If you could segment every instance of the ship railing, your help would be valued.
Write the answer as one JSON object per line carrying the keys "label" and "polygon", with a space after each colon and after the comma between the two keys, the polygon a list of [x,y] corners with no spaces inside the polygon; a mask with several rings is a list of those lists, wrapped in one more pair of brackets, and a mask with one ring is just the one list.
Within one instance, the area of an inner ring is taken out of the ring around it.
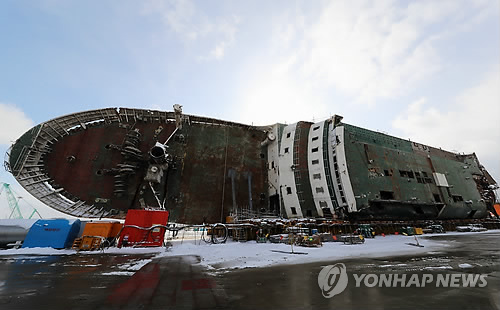
{"label": "ship railing", "polygon": [[10,146],[4,155],[4,167],[6,171],[12,173],[12,170],[10,164],[10,155],[12,148],[12,146]]}
{"label": "ship railing", "polygon": [[248,207],[240,207],[234,212],[230,215],[232,216],[238,220],[245,220],[258,218],[273,217],[279,216],[280,215],[276,212],[268,211],[252,210]]}
{"label": "ship railing", "polygon": [[7,171],[11,173],[12,173],[15,177],[22,168],[23,162],[28,153],[29,149],[28,147],[24,146],[23,147],[13,166],[11,166],[10,161],[10,156],[12,148],[12,146],[11,146],[6,153],[4,159],[4,166],[6,170]]}

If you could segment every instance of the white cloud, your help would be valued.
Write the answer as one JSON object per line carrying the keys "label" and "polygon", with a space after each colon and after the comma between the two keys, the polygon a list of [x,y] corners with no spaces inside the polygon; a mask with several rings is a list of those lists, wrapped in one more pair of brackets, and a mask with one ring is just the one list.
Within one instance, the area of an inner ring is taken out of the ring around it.
{"label": "white cloud", "polygon": [[449,150],[468,153],[475,152],[486,167],[495,177],[500,182],[500,162],[499,158],[500,150],[500,124],[498,120],[500,116],[500,71],[491,72],[479,85],[464,91],[450,104],[444,107],[436,108],[442,103],[436,102],[429,102],[424,98],[420,99],[408,106],[407,110],[396,118],[393,122],[393,127],[402,131],[405,135],[415,141]]}
{"label": "white cloud", "polygon": [[168,1],[154,0],[146,1],[143,11],[145,15],[159,14],[167,27],[178,36],[188,46],[194,46],[197,50],[201,50],[202,55],[198,55],[198,60],[221,60],[224,56],[227,49],[233,44],[237,30],[237,26],[240,22],[240,18],[236,16],[231,16],[222,18],[210,17],[202,11],[190,0],[172,0]]}
{"label": "white cloud", "polygon": [[[19,108],[12,104],[0,103],[0,153],[4,153],[10,145],[28,130],[34,126],[34,122]],[[23,217],[28,218],[32,213],[35,207],[43,218],[58,217],[70,217],[50,208],[39,201],[21,187],[10,173],[1,169],[0,176],[1,182],[5,182],[11,184],[11,188],[18,199],[18,204]],[[3,192],[0,196],[0,218],[9,218],[11,210],[7,202],[6,196]],[[35,213],[32,218],[39,218]]]}
{"label": "white cloud", "polygon": [[23,111],[14,105],[8,104],[0,103],[0,144],[5,145],[10,145],[29,129],[34,125],[33,121],[25,115]]}
{"label": "white cloud", "polygon": [[[28,130],[34,126],[34,122],[19,108],[13,104],[0,103],[0,150],[2,155],[10,145]],[[41,203],[19,186],[11,174],[5,171],[0,172],[1,181],[4,182],[10,183],[16,197],[22,197],[23,199],[19,200],[19,207],[23,216],[25,217],[29,217],[33,211],[33,207],[37,208],[44,218],[54,216],[61,216],[61,214],[49,208]],[[11,211],[6,199],[5,193],[0,194],[0,218],[8,218]],[[38,218],[35,214],[32,218]]]}
{"label": "white cloud", "polygon": [[462,4],[455,1],[430,1],[413,3],[406,7],[399,2],[387,1],[364,1],[348,2],[336,1],[330,3],[322,12],[318,20],[311,23],[305,33],[303,42],[304,58],[303,69],[306,76],[316,78],[326,86],[333,86],[349,95],[354,96],[361,102],[370,102],[378,98],[389,98],[401,95],[440,69],[440,60],[434,42],[440,31],[446,31],[446,27],[437,27],[433,35],[429,36],[428,28],[452,17]]}
{"label": "white cloud", "polygon": [[[313,86],[313,85],[296,80],[292,76],[288,77],[280,72],[270,72],[259,77],[255,80],[251,81],[246,85],[248,93],[244,100],[242,105],[235,107],[238,110],[233,113],[240,115],[237,120],[247,124],[262,125],[269,125],[277,122],[286,123],[293,123],[300,120],[309,121],[314,117],[323,119],[328,116],[327,107],[321,103],[321,101]],[[310,108],[314,105],[314,109]]]}
{"label": "white cloud", "polygon": [[[484,8],[491,4],[452,1],[419,1],[408,4],[398,1],[326,1],[315,15],[296,7],[273,19],[272,44],[263,57],[257,60],[261,65],[252,67],[247,77],[253,82],[241,90],[241,97],[238,101],[243,103],[241,119],[258,119],[259,113],[249,114],[248,111],[275,110],[288,119],[307,119],[314,114],[326,114],[330,111],[338,111],[342,104],[359,103],[373,104],[379,99],[392,99],[404,96],[426,82],[444,66],[438,46],[445,38],[464,30],[462,26],[484,15]],[[350,101],[340,103],[332,101],[332,91]],[[294,114],[291,110],[290,102],[299,108]],[[294,104],[300,100],[303,104]]]}

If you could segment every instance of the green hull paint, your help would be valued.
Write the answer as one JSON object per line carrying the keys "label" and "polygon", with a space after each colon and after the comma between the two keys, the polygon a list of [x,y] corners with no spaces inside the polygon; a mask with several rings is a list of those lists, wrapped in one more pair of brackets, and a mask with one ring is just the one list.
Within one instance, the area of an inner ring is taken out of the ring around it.
{"label": "green hull paint", "polygon": [[[379,217],[396,219],[401,218],[427,219],[432,218],[448,219],[461,218],[482,218],[486,216],[486,202],[481,199],[475,179],[482,174],[474,155],[459,155],[394,137],[345,124],[345,146],[349,172],[359,211],[358,217]],[[446,176],[449,187],[437,186],[433,173],[440,173]]]}

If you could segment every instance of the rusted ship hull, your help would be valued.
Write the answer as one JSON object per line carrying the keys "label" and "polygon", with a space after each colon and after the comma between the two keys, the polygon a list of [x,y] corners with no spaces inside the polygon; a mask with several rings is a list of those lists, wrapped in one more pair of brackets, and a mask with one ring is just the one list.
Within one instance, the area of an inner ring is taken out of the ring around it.
{"label": "rusted ship hull", "polygon": [[[169,210],[172,218],[179,222],[190,223],[219,222],[227,216],[234,205],[250,205],[258,209],[265,202],[266,178],[265,159],[261,158],[260,143],[264,136],[263,131],[249,126],[199,117],[181,115],[182,128],[177,128],[174,113],[129,109],[108,109],[74,114],[47,122],[30,130],[15,144],[10,152],[9,166],[21,185],[47,205],[62,212],[75,216],[124,218],[128,209],[153,208],[164,208]],[[148,168],[152,168],[151,151],[157,142],[165,142],[169,137],[167,152],[168,160],[158,165],[169,165],[157,182],[145,181]]]}
{"label": "rusted ship hull", "polygon": [[124,218],[129,209],[165,209],[169,211],[171,220],[183,223],[206,223],[223,222],[228,215],[246,210],[245,216],[269,214],[291,218],[309,217],[324,218],[393,219],[481,218],[486,216],[488,207],[494,200],[491,189],[495,182],[480,165],[475,155],[459,155],[345,124],[337,117],[318,123],[301,122],[290,125],[276,124],[264,128],[184,114],[177,105],[174,112],[114,108],[75,113],[48,121],[33,128],[16,141],[10,150],[6,166],[24,188],[48,206],[70,215],[88,217]]}

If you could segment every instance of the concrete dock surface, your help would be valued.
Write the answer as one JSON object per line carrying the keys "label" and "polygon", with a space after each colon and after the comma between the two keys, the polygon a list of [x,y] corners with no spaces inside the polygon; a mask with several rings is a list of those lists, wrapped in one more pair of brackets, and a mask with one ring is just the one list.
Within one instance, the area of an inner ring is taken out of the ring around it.
{"label": "concrete dock surface", "polygon": [[[251,268],[236,270],[210,270],[199,264],[200,257],[190,255],[180,256],[165,256],[154,259],[138,270],[118,271],[115,266],[153,258],[155,254],[133,254],[127,255],[107,254],[51,256],[43,255],[22,255],[0,256],[0,309],[214,309],[500,309],[500,232],[459,235],[443,235],[431,237],[446,241],[454,246],[423,255],[374,258],[364,258],[295,265],[285,265],[262,268]],[[372,274],[374,278],[384,274],[413,276],[431,275],[435,279],[439,276],[458,274],[465,275],[484,275],[487,283],[484,287],[437,287],[435,281],[429,283],[424,287],[411,286],[405,287],[366,286],[363,281],[358,287],[354,277],[363,274]],[[349,281],[344,291],[330,298],[325,298],[318,284],[318,276],[323,267],[341,262],[345,265]]]}

